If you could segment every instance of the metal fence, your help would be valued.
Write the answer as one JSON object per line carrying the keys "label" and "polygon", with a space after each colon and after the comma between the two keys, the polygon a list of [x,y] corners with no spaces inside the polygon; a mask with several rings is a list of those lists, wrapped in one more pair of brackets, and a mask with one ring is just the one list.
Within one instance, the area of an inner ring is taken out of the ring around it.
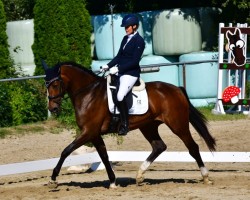
{"label": "metal fence", "polygon": [[[194,61],[186,62],[179,62],[167,63],[163,63],[147,65],[141,65],[141,73],[149,73],[156,72],[160,71],[160,67],[167,67],[175,65],[178,66],[182,65],[183,67],[183,78],[184,88],[185,86],[185,69],[187,65],[194,64],[217,62],[219,61],[217,59],[213,59],[211,60]],[[43,78],[46,76],[44,75],[41,75],[37,76],[30,76],[20,77],[14,78],[0,79],[0,82],[17,81],[32,79],[38,79]],[[99,71],[93,71],[96,73]]]}

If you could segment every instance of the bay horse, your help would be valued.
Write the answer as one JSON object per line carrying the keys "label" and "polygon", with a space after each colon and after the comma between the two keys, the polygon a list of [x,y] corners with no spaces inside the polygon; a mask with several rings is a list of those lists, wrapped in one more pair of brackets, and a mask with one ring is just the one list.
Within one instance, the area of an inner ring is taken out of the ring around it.
{"label": "bay horse", "polygon": [[[48,109],[53,113],[59,112],[63,96],[67,92],[73,104],[77,124],[81,131],[81,134],[75,138],[73,142],[66,147],[62,152],[59,160],[52,173],[50,185],[57,186],[56,177],[58,176],[64,161],[73,151],[88,142],[92,143],[96,149],[106,169],[110,184],[110,188],[116,188],[116,176],[111,166],[105,145],[102,135],[107,134],[112,114],[110,112],[108,108],[107,89],[107,80],[103,77],[97,75],[93,72],[73,62],[66,62],[60,63],[52,67],[48,67],[44,60],[42,64],[45,71],[45,80],[48,93]],[[216,143],[215,139],[211,135],[207,127],[207,121],[204,115],[197,110],[190,102],[184,88],[175,86],[164,82],[149,82],[145,84],[149,100],[149,106],[148,110],[145,114],[129,116],[129,125],[130,130],[139,129],[152,147],[152,152],[144,162],[140,166],[136,176],[136,183],[139,184],[143,182],[144,178],[144,174],[151,164],[161,153],[168,148],[161,138],[158,132],[158,126],[164,122],[171,130],[175,134],[182,140],[188,149],[190,155],[194,158],[197,163],[202,175],[204,183],[211,183],[208,176],[208,171],[203,162],[200,154],[198,146],[192,137],[189,128],[189,121],[204,140],[210,151],[215,151]]]}

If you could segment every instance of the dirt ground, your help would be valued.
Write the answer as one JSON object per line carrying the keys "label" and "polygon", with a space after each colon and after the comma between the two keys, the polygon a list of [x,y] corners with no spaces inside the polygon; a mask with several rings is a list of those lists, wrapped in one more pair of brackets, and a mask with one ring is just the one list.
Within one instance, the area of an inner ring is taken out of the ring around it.
{"label": "dirt ground", "polygon": [[[249,163],[205,163],[210,172],[210,176],[214,183],[213,185],[206,185],[202,183],[199,169],[195,163],[153,163],[146,173],[144,182],[141,186],[137,186],[135,182],[135,176],[140,163],[138,162],[120,162],[113,165],[117,178],[117,184],[120,186],[116,189],[108,189],[109,183],[107,175],[105,170],[91,172],[87,171],[75,172],[70,172],[63,168],[58,178],[59,186],[55,189],[48,188],[47,184],[50,179],[51,170],[5,176],[0,176],[0,199],[22,200],[41,199],[41,200],[60,199],[66,200],[71,199],[77,200],[82,199],[94,200],[99,199],[105,200],[116,199],[120,200],[135,199],[144,199],[153,200],[157,199],[206,200],[210,199],[250,200],[250,168]],[[0,165],[9,163],[22,162],[44,159],[59,157],[61,152],[73,139],[73,135],[68,131],[64,131],[59,134],[54,134],[47,132],[40,134],[28,134],[21,136],[11,136],[4,139],[0,139],[0,150],[1,154]],[[217,151],[233,151],[250,152],[250,118],[246,120],[211,122],[209,128],[217,141]],[[117,145],[117,138],[109,136],[105,137],[106,146],[108,150],[136,150],[148,151],[152,149],[139,131],[131,131],[123,140],[122,144]],[[165,126],[160,126],[159,130],[163,139],[168,146],[168,151],[187,151],[182,142]],[[200,151],[208,151],[204,142],[191,127],[193,137],[200,147]]]}

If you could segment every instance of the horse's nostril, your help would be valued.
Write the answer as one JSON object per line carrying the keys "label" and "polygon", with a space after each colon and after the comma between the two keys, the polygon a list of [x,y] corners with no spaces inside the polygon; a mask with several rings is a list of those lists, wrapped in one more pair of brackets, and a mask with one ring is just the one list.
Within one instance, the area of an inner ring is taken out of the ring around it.
{"label": "horse's nostril", "polygon": [[51,111],[49,112],[54,113],[58,113],[59,109],[56,107],[53,108],[49,110]]}

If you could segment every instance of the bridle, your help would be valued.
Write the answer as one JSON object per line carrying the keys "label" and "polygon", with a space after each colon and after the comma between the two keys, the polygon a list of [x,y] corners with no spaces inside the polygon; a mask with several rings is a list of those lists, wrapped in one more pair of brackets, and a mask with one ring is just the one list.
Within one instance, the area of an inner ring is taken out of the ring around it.
{"label": "bridle", "polygon": [[50,85],[56,81],[59,81],[60,83],[60,87],[59,91],[60,91],[58,95],[52,96],[48,96],[48,99],[51,100],[61,97],[65,96],[64,95],[64,89],[63,91],[64,86],[64,83],[60,75],[54,78],[49,81],[46,81],[45,83],[47,90],[49,89]]}
{"label": "bridle", "polygon": [[[60,91],[58,95],[52,96],[48,96],[48,99],[51,100],[56,99],[60,97],[62,97],[63,98],[65,93],[64,90],[65,86],[64,88],[64,84],[63,79],[62,80],[60,73],[57,77],[50,79],[52,80],[46,81],[45,80],[45,84],[47,89],[48,90],[52,83],[56,82],[54,81],[59,81],[60,83],[60,87],[59,91]],[[74,94],[74,96],[77,95],[82,92],[86,89],[91,85],[94,83],[92,83],[87,86],[81,89]],[[103,73],[103,74],[102,77],[106,76],[105,75],[105,71],[104,73],[103,72],[100,72],[96,74],[99,75],[100,73]]]}

